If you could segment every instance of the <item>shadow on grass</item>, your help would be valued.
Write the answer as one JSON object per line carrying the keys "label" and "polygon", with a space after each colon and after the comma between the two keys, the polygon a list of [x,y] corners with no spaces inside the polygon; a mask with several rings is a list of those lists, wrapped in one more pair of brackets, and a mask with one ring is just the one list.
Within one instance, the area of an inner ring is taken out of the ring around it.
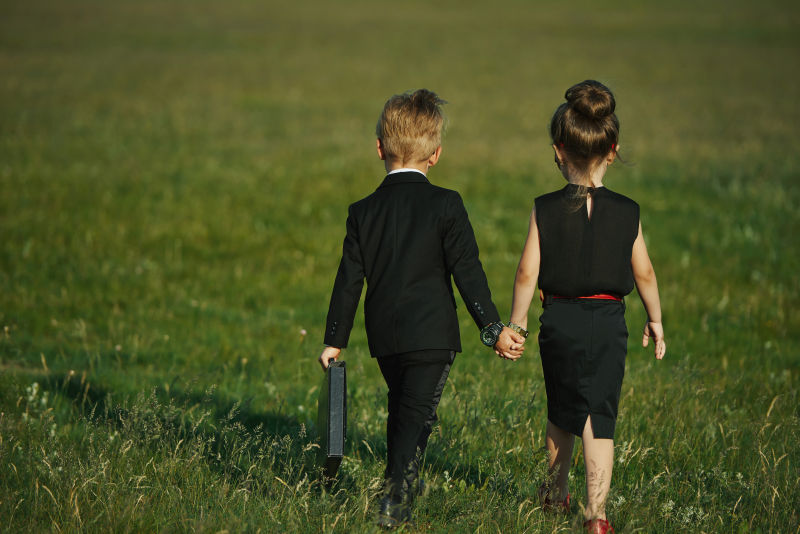
{"label": "shadow on grass", "polygon": [[[170,386],[168,394],[163,388],[154,388],[147,393],[121,396],[88,380],[85,375],[49,373],[37,379],[43,388],[71,400],[73,408],[91,425],[108,427],[109,432],[116,430],[143,446],[150,446],[154,453],[167,442],[174,448],[180,441],[201,443],[206,465],[235,483],[248,476],[249,461],[266,461],[272,473],[287,483],[296,483],[305,478],[320,482],[315,485],[318,491],[349,490],[357,485],[355,479],[342,469],[334,481],[323,479],[316,428],[306,428],[306,422],[287,414],[256,411],[252,407],[252,398],[239,401],[212,389],[202,393]],[[360,444],[359,453],[366,454],[369,442],[380,441],[376,436],[348,436],[349,445]]]}
{"label": "shadow on grass", "polygon": [[[288,414],[254,411],[250,398],[240,401],[213,390],[203,393],[170,386],[169,395],[163,388],[155,388],[148,393],[122,397],[76,374],[58,375],[50,373],[40,380],[43,388],[70,399],[75,410],[90,424],[107,427],[109,432],[118,431],[141,446],[148,447],[156,454],[180,443],[200,443],[205,462],[212,470],[224,476],[234,484],[247,478],[252,461],[268,462],[269,473],[291,485],[307,478],[314,482],[315,491],[346,494],[355,491],[363,491],[363,476],[342,467],[333,481],[323,479],[318,456],[319,448],[315,428],[306,428],[306,422]],[[455,457],[445,438],[435,434],[431,439],[424,461],[424,472],[452,478],[478,488],[487,487],[504,494],[519,492],[512,473],[505,473],[493,468],[491,462],[480,460],[468,464]],[[347,433],[347,456],[372,460],[382,467],[386,453],[385,436],[365,433],[351,425]]]}

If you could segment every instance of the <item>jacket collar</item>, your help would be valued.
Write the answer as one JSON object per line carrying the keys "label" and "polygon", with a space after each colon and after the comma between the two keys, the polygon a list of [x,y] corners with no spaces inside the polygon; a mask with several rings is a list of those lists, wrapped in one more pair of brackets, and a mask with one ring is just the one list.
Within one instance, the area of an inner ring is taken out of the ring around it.
{"label": "jacket collar", "polygon": [[387,175],[379,187],[379,189],[387,186],[405,183],[429,183],[427,177],[422,173],[414,171],[409,171],[407,172],[400,172]]}

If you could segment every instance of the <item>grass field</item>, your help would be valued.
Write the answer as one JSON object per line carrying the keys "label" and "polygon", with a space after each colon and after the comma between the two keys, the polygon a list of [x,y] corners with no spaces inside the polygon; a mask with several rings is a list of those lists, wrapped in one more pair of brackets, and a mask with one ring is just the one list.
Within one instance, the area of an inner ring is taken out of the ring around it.
{"label": "grass field", "polygon": [[[546,135],[547,120],[569,85],[587,78],[600,79],[616,91],[626,165],[615,165],[605,179],[608,187],[636,198],[661,290],[669,353],[661,363],[636,345],[644,314],[635,294],[628,299],[629,354],[617,429],[616,462],[608,512],[619,533],[749,532],[800,533],[800,214],[800,7],[794,2],[545,2],[341,2],[0,0],[0,530],[11,532],[371,532],[384,455],[385,387],[367,349],[361,312],[346,353],[350,399],[348,450],[337,484],[326,490],[314,468],[318,355],[349,204],[374,190],[384,171],[374,152],[373,126],[388,95],[425,86],[447,98],[449,122],[441,163],[429,174],[432,182],[463,193],[497,305],[506,316],[533,197],[561,186]],[[424,469],[429,490],[416,509],[416,532],[566,532],[580,528],[580,511],[562,518],[543,515],[534,494],[544,474],[545,395],[535,341],[517,364],[504,363],[480,345],[476,329],[460,304],[464,349],[451,373]],[[570,488],[577,503],[585,500],[583,461],[577,452]]]}

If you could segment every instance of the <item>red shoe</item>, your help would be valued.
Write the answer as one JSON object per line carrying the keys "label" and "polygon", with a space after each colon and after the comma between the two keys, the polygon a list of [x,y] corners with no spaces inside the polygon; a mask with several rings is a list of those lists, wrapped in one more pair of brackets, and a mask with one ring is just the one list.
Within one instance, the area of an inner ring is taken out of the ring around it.
{"label": "red shoe", "polygon": [[538,491],[538,495],[543,511],[550,513],[563,513],[565,514],[569,512],[570,504],[570,494],[568,494],[564,500],[560,501],[550,498],[549,494],[549,490],[545,485],[541,485]]}
{"label": "red shoe", "polygon": [[587,533],[592,534],[614,534],[615,531],[608,520],[604,519],[595,518],[595,519],[584,521],[583,526]]}

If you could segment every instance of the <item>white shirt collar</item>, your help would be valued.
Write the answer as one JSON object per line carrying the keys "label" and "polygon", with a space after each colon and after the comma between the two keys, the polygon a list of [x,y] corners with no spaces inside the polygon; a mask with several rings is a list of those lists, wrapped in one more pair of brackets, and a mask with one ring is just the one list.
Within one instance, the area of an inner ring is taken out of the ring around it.
{"label": "white shirt collar", "polygon": [[401,169],[397,169],[390,171],[387,175],[404,172],[416,172],[421,174],[426,177],[426,174],[421,171],[417,169],[411,168],[399,168]]}

